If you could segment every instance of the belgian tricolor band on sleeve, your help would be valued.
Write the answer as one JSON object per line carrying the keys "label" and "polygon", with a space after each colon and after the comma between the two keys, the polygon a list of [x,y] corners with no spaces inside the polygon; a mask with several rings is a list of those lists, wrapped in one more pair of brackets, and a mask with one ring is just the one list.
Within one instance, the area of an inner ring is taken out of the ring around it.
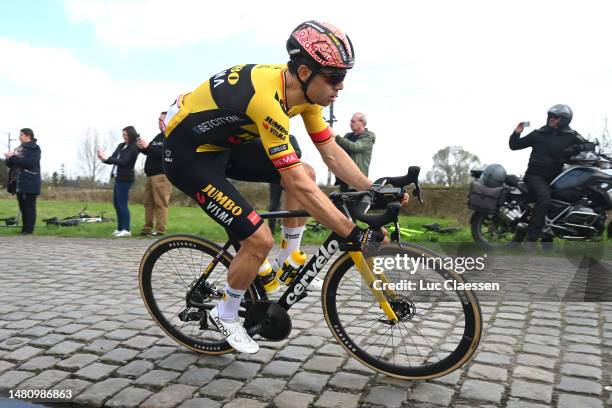
{"label": "belgian tricolor band on sleeve", "polygon": [[311,139],[316,145],[320,145],[325,144],[331,141],[333,135],[331,130],[328,126],[325,129],[319,132],[315,133],[309,133]]}

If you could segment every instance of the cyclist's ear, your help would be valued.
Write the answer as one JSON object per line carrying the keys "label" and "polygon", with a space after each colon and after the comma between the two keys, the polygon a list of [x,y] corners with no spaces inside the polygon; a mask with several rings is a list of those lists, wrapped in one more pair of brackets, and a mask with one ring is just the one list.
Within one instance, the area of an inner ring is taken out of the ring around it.
{"label": "cyclist's ear", "polygon": [[311,76],[313,72],[307,65],[303,64],[299,64],[297,70],[298,77],[303,81],[306,81]]}

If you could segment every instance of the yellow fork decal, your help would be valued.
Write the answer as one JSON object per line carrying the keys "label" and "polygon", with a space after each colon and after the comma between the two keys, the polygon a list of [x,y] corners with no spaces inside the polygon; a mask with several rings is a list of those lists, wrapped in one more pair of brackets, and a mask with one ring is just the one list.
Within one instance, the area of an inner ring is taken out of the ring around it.
{"label": "yellow fork decal", "polygon": [[371,268],[361,252],[357,251],[348,252],[350,256],[360,273],[362,277],[370,289],[374,297],[375,297],[388,319],[392,321],[398,321],[398,318],[381,290],[378,290],[373,287],[373,282],[376,280]]}

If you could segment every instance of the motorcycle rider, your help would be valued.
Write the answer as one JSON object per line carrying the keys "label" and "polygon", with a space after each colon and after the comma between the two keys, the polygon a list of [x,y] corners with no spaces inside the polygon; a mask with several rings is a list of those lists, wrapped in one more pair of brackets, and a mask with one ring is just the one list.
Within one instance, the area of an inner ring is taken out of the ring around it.
{"label": "motorcycle rider", "polygon": [[[531,147],[532,149],[524,179],[530,191],[536,200],[534,209],[527,232],[527,241],[534,242],[541,238],[551,194],[550,184],[562,171],[564,162],[571,156],[576,154],[582,150],[589,148],[589,143],[579,134],[569,126],[573,116],[572,110],[568,105],[558,104],[550,108],[547,113],[547,121],[546,125],[521,138],[520,136],[524,129],[524,121],[518,124],[509,139],[509,146],[511,150],[518,150]],[[544,237],[542,241],[552,241],[552,237]]]}

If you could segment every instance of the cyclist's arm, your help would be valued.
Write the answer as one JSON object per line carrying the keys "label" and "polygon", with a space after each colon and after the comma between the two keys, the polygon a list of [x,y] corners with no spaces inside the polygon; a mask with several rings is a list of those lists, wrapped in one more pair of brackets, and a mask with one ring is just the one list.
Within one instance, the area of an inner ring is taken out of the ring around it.
{"label": "cyclist's arm", "polygon": [[313,142],[317,148],[324,162],[332,172],[346,183],[360,190],[365,190],[373,184],[359,169],[350,157],[347,152],[338,145],[333,130],[327,126],[322,117],[322,106],[312,105],[308,109],[301,113],[306,128]]}
{"label": "cyclist's arm", "polygon": [[349,155],[333,140],[325,144],[317,144],[316,146],[324,162],[334,175],[341,179],[347,184],[352,186],[359,190],[366,190],[373,184],[359,169]]}
{"label": "cyclist's arm", "polygon": [[281,185],[291,194],[296,198],[306,211],[318,221],[325,226],[342,237],[347,237],[354,227],[356,225],[351,221],[337,209],[325,193],[320,190],[316,184],[307,174],[303,166],[296,166],[281,172]]}

